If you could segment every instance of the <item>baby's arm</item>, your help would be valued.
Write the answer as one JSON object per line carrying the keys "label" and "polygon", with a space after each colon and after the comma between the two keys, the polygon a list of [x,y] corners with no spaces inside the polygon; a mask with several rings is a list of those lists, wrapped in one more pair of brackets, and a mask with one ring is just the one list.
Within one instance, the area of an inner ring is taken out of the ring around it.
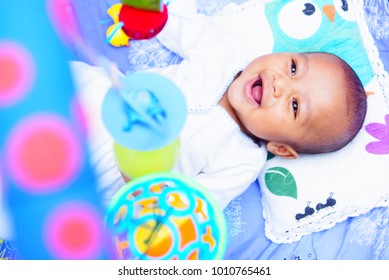
{"label": "baby's arm", "polygon": [[161,32],[157,36],[158,40],[167,48],[185,59],[191,57],[195,51],[203,46],[213,41],[218,39],[213,37],[219,33],[217,32],[213,32],[212,18],[202,14],[197,13],[197,9],[195,0],[175,0],[170,3],[168,7],[169,14],[167,23]]}
{"label": "baby's arm", "polygon": [[77,92],[77,97],[84,112],[87,128],[88,145],[91,153],[91,162],[98,178],[98,189],[103,192],[107,203],[115,192],[121,187],[126,185],[115,163],[113,151],[113,138],[105,127],[102,118],[102,106],[105,95],[112,86],[112,82],[106,74],[101,68],[91,66],[81,62],[71,62],[71,68],[74,79]]}
{"label": "baby's arm", "polygon": [[201,184],[204,188],[208,189],[219,205],[223,209],[235,198],[242,194],[250,185],[253,182],[258,178],[259,172],[247,166],[238,165],[234,164],[235,166],[225,167],[218,172],[211,174],[205,173],[201,173],[195,177],[195,180]]}
{"label": "baby's arm", "polygon": [[[273,48],[274,42],[271,29],[265,15],[265,8],[264,1],[247,1],[242,4],[236,5],[232,3],[223,7],[218,13],[210,16],[198,13],[195,0],[173,0],[168,6],[169,16],[166,25],[157,37],[160,42],[167,48],[181,56],[183,58],[192,60],[201,58],[204,54],[204,49],[210,49],[214,47],[220,52],[227,53],[229,49],[234,51],[229,57],[239,54],[248,62],[260,55],[271,52]],[[215,51],[210,57],[219,54]],[[229,46],[232,42],[233,46]]]}

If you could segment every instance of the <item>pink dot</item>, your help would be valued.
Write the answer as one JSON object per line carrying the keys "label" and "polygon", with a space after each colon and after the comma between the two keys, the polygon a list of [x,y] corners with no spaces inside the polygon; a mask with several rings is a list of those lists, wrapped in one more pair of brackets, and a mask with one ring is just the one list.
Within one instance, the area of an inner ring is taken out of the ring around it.
{"label": "pink dot", "polygon": [[77,174],[81,165],[82,158],[80,146],[71,129],[66,121],[55,115],[45,114],[40,114],[25,119],[17,125],[11,133],[7,141],[6,157],[11,176],[25,191],[36,193],[43,193],[56,191],[65,187]]}
{"label": "pink dot", "polygon": [[81,37],[79,32],[78,23],[77,23],[74,10],[69,0],[48,0],[47,10],[51,20],[54,26],[61,37],[67,42],[71,42],[74,40],[80,39]]}
{"label": "pink dot", "polygon": [[98,211],[91,205],[81,202],[67,202],[56,208],[48,217],[44,224],[44,242],[49,253],[56,259],[97,259],[104,246],[100,244],[103,243],[103,219]]}
{"label": "pink dot", "polygon": [[10,106],[21,100],[29,91],[35,79],[35,67],[33,59],[29,51],[17,43],[11,42],[1,42],[0,47],[0,107]]}

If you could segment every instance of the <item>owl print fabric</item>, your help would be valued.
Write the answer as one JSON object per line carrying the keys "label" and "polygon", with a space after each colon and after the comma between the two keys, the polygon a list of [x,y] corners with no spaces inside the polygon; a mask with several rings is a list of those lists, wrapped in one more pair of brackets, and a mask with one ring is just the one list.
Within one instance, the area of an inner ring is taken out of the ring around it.
{"label": "owl print fabric", "polygon": [[356,20],[356,16],[348,0],[280,0],[276,1],[271,1],[266,7],[266,15],[271,27],[274,39],[274,45],[273,52],[315,52],[320,51],[333,53],[344,59],[358,74],[365,87],[372,78],[374,74],[369,62],[369,59],[364,48],[362,38],[359,32],[355,32],[358,28]]}

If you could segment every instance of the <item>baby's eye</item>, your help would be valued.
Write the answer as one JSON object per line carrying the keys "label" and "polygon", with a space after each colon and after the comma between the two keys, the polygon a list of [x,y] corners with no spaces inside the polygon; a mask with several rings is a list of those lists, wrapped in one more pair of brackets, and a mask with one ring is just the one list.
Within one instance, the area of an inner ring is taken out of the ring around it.
{"label": "baby's eye", "polygon": [[291,65],[291,75],[294,76],[297,70],[297,68],[296,64],[294,60],[292,60]]}
{"label": "baby's eye", "polygon": [[295,119],[296,118],[299,106],[297,101],[294,97],[292,100],[292,106],[294,114]]}

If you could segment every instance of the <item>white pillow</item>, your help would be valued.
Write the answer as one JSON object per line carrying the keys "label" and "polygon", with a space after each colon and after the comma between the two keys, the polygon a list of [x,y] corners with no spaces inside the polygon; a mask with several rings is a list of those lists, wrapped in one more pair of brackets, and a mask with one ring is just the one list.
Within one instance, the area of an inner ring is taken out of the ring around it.
{"label": "white pillow", "polygon": [[[330,228],[339,222],[351,217],[363,214],[376,207],[389,205],[389,112],[385,95],[389,88],[389,76],[383,69],[382,63],[379,58],[377,49],[364,21],[362,0],[348,1],[348,12],[355,11],[351,18],[357,21],[341,22],[340,7],[342,1],[334,1],[336,14],[333,24],[340,24],[332,29],[328,27],[322,30],[318,30],[327,42],[321,44],[317,39],[319,50],[334,52],[348,61],[362,78],[368,95],[368,110],[366,119],[363,127],[355,139],[344,148],[336,152],[318,155],[301,155],[297,160],[289,160],[278,157],[269,159],[259,178],[262,192],[263,213],[265,220],[265,232],[267,237],[275,243],[288,243],[297,241],[304,235]],[[302,9],[296,9],[297,5],[323,14],[321,7],[333,1],[318,0],[312,1],[286,0],[284,1],[271,1],[273,12],[279,12],[277,20],[281,22],[282,9],[287,10],[289,19],[294,19],[294,13],[301,13]],[[288,24],[277,30],[281,34],[283,28],[298,37],[299,26],[300,22],[296,20],[288,20]],[[339,27],[347,24],[348,39],[340,40],[338,35]],[[304,44],[298,44],[302,39],[291,38],[292,45],[287,47],[293,48],[297,43],[299,50],[304,50]],[[364,45],[355,43],[358,38],[362,41]],[[312,42],[305,47],[310,52]],[[371,65],[362,62],[367,57]],[[356,52],[351,49],[356,47],[360,49]],[[284,32],[283,40],[288,37]],[[374,74],[372,79],[368,71]]]}

